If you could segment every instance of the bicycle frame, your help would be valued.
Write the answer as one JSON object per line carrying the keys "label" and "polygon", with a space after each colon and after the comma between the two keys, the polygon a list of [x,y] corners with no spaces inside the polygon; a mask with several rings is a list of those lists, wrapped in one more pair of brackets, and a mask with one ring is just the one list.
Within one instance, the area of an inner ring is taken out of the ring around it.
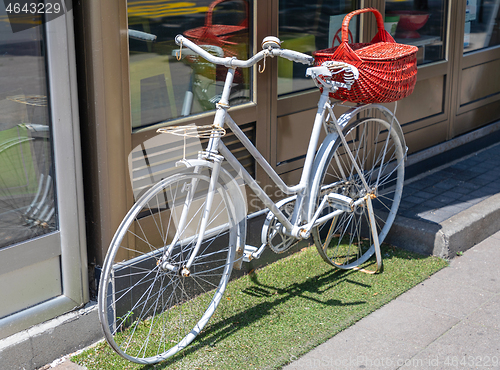
{"label": "bicycle frame", "polygon": [[328,93],[324,93],[321,97],[313,128],[300,180],[298,184],[293,186],[288,186],[284,182],[232,119],[229,115],[226,115],[225,122],[256,161],[261,166],[271,179],[282,192],[288,195],[297,195],[295,210],[291,221],[288,220],[255,180],[251,176],[220,140],[218,144],[218,149],[232,167],[239,172],[247,184],[269,210],[275,215],[291,236],[300,237],[297,225],[302,208],[304,199],[309,195],[309,185],[311,173],[313,172],[313,161],[315,156],[326,108],[326,103],[328,100]]}
{"label": "bicycle frame", "polygon": [[253,178],[232,154],[219,138],[211,138],[207,148],[207,153],[216,154],[220,152],[230,165],[234,169],[240,173],[245,182],[264,204],[278,219],[286,229],[291,236],[299,237],[299,231],[296,225],[303,201],[308,195],[310,177],[313,170],[313,163],[317,148],[328,101],[328,91],[324,91],[319,99],[318,106],[302,172],[300,180],[298,184],[293,186],[288,186],[281,178],[253,144],[241,130],[227,112],[228,105],[224,104],[229,94],[231,88],[233,73],[228,73],[225,84],[221,101],[217,107],[217,112],[214,121],[214,125],[221,126],[221,121],[225,123],[257,162],[265,171],[280,190],[287,195],[297,195],[296,204],[296,210],[291,222],[286,218],[276,205]]}
{"label": "bicycle frame", "polygon": [[[223,157],[242,177],[245,182],[269,210],[273,213],[283,226],[283,232],[298,239],[308,238],[310,229],[315,225],[313,221],[319,217],[322,207],[320,207],[312,219],[308,219],[305,210],[305,200],[309,197],[311,174],[315,173],[313,164],[320,135],[329,100],[326,88],[320,98],[304,165],[299,183],[293,186],[286,185],[276,172],[242,131],[226,111],[229,107],[228,100],[234,75],[234,68],[229,68],[220,102],[217,105],[217,109],[214,120],[214,126],[222,127],[226,124],[278,187],[282,191],[288,195],[292,195],[296,197],[294,212],[291,221],[286,217],[273,200],[269,197],[258,183],[239,162],[225,145],[219,137],[211,137],[206,150],[199,158],[213,162],[211,180],[199,237],[190,259],[186,265],[183,273],[189,274],[189,269],[200,247],[203,234],[206,230],[206,223],[213,199],[213,195],[220,170]],[[197,160],[183,160],[181,164],[195,168],[195,172],[199,172]],[[334,212],[321,220],[323,222],[336,216],[338,212]],[[302,221],[306,221],[307,227],[299,226]],[[175,241],[166,253],[170,254]],[[192,184],[194,189],[197,184]],[[182,212],[187,214],[187,209]],[[326,203],[322,201],[322,206]]]}
{"label": "bicycle frame", "polygon": [[[228,70],[221,98],[216,105],[216,111],[213,123],[214,128],[223,128],[226,124],[276,185],[282,192],[295,198],[295,206],[290,220],[286,217],[275,202],[269,197],[258,183],[239,162],[222,141],[219,136],[213,135],[210,139],[206,150],[202,152],[198,160],[182,160],[181,164],[194,168],[195,173],[199,171],[199,159],[211,162],[212,174],[203,216],[201,222],[200,234],[192,254],[182,273],[187,276],[191,265],[199,250],[206,229],[206,225],[223,159],[227,161],[231,167],[239,173],[245,182],[273,215],[278,219],[282,226],[282,232],[297,239],[305,239],[309,237],[312,228],[342,214],[346,210],[341,208],[324,216],[319,217],[328,200],[325,196],[312,216],[305,208],[308,203],[311,191],[310,184],[316,175],[319,163],[315,163],[316,152],[322,127],[327,113],[332,121],[333,132],[330,133],[330,141],[340,137],[347,148],[342,132],[342,123],[338,122],[334,115],[329,99],[329,93],[339,86],[334,83],[323,83],[323,90],[319,100],[312,131],[300,180],[297,185],[289,186],[285,183],[233,120],[228,113],[229,105],[228,99],[230,94],[236,67],[249,67],[270,53],[265,50],[257,54],[246,62],[242,62],[228,58],[224,63]],[[352,154],[348,151],[357,173],[363,181],[368,195],[349,205],[354,208],[365,202],[370,211],[370,223],[374,223],[370,195],[370,190],[364,179],[362,170],[357,166]],[[394,122],[394,114],[383,106],[371,105],[378,108],[385,114],[389,113]],[[351,114],[346,114],[349,119],[363,107],[352,109]],[[176,243],[172,243],[165,255],[168,256]],[[205,52],[206,56],[200,52],[201,56],[209,60],[213,57]],[[263,251],[264,245],[259,249],[258,256]],[[378,248],[378,241],[375,234],[375,242]],[[402,138],[402,132],[397,135]],[[315,78],[313,73],[310,77]]]}

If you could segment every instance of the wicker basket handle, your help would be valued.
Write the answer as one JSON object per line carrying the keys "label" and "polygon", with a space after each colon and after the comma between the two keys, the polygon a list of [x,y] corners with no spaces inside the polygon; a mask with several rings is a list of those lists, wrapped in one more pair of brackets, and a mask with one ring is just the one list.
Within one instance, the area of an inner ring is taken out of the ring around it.
{"label": "wicker basket handle", "polygon": [[[342,32],[342,28],[340,28],[336,33],[333,39],[332,43],[331,48],[334,48],[335,46],[335,42],[338,41],[339,45],[341,44],[342,40],[341,41]],[[353,35],[352,34],[350,30],[348,28],[348,42],[353,43],[354,41]]]}
{"label": "wicker basket handle", "polygon": [[[205,21],[205,26],[212,26],[213,22],[212,16],[213,14],[214,8],[221,3],[229,1],[234,1],[232,0],[216,0],[211,3],[208,10],[207,11]],[[248,1],[247,0],[243,0],[245,4],[246,8],[246,13],[247,17],[245,19],[239,26],[248,27],[247,22],[249,11]]]}
{"label": "wicker basket handle", "polygon": [[364,9],[359,9],[349,13],[345,16],[342,25],[342,42],[348,43],[349,25],[350,20],[355,16],[364,13],[371,12],[375,15],[377,23],[378,33],[383,34],[385,30],[384,26],[384,22],[383,18],[381,14],[377,9],[373,8],[362,8]]}

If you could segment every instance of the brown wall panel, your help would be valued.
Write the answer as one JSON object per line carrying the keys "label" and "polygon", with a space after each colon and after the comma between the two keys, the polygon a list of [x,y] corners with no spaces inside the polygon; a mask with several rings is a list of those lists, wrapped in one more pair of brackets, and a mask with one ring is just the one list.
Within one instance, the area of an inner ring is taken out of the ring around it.
{"label": "brown wall panel", "polygon": [[500,111],[500,101],[497,101],[490,104],[485,105],[478,109],[471,110],[455,117],[455,136],[471,131],[487,124],[495,121],[499,119]]}
{"label": "brown wall panel", "polygon": [[300,180],[301,172],[302,174],[302,168],[299,168],[299,169],[284,173],[285,174],[280,174],[280,176],[286,184],[291,185],[298,184]]}
{"label": "brown wall panel", "polygon": [[462,71],[460,94],[460,106],[462,106],[469,103],[500,92],[500,78],[498,78],[498,72],[500,69],[500,59],[497,59],[490,62],[467,68]]}
{"label": "brown wall panel", "polygon": [[417,82],[413,94],[406,98],[398,101],[397,117],[401,125],[410,122],[426,118],[443,112],[444,92],[444,88],[446,79],[444,75],[440,75]]}
{"label": "brown wall panel", "polygon": [[443,121],[436,124],[417,130],[407,133],[405,133],[405,138],[408,149],[408,154],[414,153],[445,141],[447,137],[448,127],[448,121]]}
{"label": "brown wall panel", "polygon": [[[316,103],[313,109],[310,109],[299,112],[278,117],[277,122],[276,157],[275,165],[276,163],[278,173],[284,173],[303,166],[304,162],[304,157],[307,151],[317,109],[317,99],[319,99],[319,94],[304,94],[303,96],[307,102],[311,95],[316,99]],[[281,111],[296,112],[297,107],[301,107],[300,100],[294,99],[284,99],[280,101]],[[350,103],[343,104],[337,101],[338,104],[334,106],[333,111],[337,118],[354,105]],[[322,130],[320,136],[318,147],[326,136],[324,130]]]}
{"label": "brown wall panel", "polygon": [[[276,140],[277,144],[276,161],[278,163],[302,156],[306,154],[310,136],[315,118],[316,109],[313,109],[277,118],[277,136]],[[323,134],[320,140],[323,139],[325,135]]]}

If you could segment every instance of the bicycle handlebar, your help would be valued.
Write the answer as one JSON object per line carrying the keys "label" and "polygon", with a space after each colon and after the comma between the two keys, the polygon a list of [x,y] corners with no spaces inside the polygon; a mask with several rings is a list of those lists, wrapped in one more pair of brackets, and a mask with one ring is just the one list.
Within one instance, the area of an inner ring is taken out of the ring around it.
{"label": "bicycle handlebar", "polygon": [[233,57],[227,57],[223,58],[217,57],[209,53],[202,48],[183,36],[181,35],[176,35],[175,39],[176,45],[184,45],[211,63],[223,65],[227,67],[235,67],[246,68],[251,67],[266,56],[280,56],[292,61],[302,63],[308,65],[312,65],[314,61],[314,57],[298,52],[285,49],[271,48],[262,50],[247,60],[239,60]]}

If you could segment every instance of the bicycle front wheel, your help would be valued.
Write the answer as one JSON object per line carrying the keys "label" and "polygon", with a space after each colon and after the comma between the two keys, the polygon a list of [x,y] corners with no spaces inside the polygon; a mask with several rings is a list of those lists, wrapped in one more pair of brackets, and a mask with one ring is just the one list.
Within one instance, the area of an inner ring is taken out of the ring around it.
{"label": "bicycle front wheel", "polygon": [[[373,195],[372,203],[374,208],[376,230],[371,230],[366,202],[362,203],[351,212],[345,212],[328,222],[313,229],[312,235],[319,253],[326,262],[338,268],[347,269],[355,268],[367,261],[375,253],[372,232],[377,232],[379,242],[382,243],[391,227],[397,212],[401,198],[404,179],[404,166],[405,152],[399,136],[399,125],[379,118],[365,118],[348,123],[343,130],[346,146],[340,138],[336,139],[325,163],[318,175],[317,187],[313,196],[317,205],[325,195],[332,192],[349,197],[355,202],[369,194]],[[369,189],[367,190],[354,164],[358,166]],[[335,208],[327,206],[323,214],[334,212]],[[352,152],[352,158],[347,152]]]}
{"label": "bicycle front wheel", "polygon": [[191,343],[204,327],[220,302],[232,270],[236,238],[234,208],[226,190],[221,184],[217,185],[202,243],[187,276],[181,272],[192,254],[196,244],[206,200],[210,177],[200,174],[190,173],[172,176],[157,183],[136,202],[122,222],[113,239],[104,264],[99,289],[99,316],[106,339],[114,350],[123,357],[136,363],[149,364],[161,361],[173,355]]}

